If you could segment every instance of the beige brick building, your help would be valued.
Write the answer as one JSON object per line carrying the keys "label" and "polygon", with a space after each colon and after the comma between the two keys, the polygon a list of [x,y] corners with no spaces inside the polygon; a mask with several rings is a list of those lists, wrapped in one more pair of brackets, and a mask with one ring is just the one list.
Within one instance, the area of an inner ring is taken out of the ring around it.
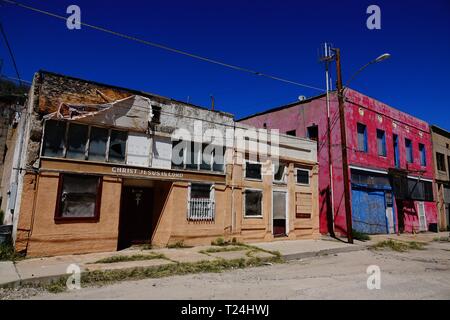
{"label": "beige brick building", "polygon": [[[38,72],[35,77],[28,101],[26,115],[21,120],[24,147],[20,155],[20,170],[13,218],[15,243],[17,251],[26,251],[28,256],[56,255],[118,250],[140,243],[150,243],[155,246],[163,246],[180,241],[188,245],[208,244],[219,237],[244,241],[270,241],[280,239],[292,239],[315,238],[319,236],[316,141],[281,135],[236,124],[231,114],[207,109],[151,94],[97,83],[47,72]],[[235,140],[241,134],[245,135],[243,147]],[[247,148],[245,144],[256,145],[257,149]]]}
{"label": "beige brick building", "polygon": [[437,191],[436,199],[438,214],[438,221],[439,229],[442,231],[450,230],[450,132],[436,126],[431,126],[433,146],[433,153],[435,168],[435,175],[436,193]]}

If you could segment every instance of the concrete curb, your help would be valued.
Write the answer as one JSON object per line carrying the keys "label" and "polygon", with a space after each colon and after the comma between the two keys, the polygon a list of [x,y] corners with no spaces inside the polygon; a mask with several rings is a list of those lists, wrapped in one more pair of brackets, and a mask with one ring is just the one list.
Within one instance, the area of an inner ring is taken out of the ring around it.
{"label": "concrete curb", "polygon": [[297,253],[282,255],[282,258],[286,260],[287,261],[297,260],[314,257],[324,256],[334,254],[352,252],[365,250],[369,247],[365,246],[361,246],[357,245],[359,246],[352,246],[340,248],[327,249],[316,251],[305,252]]}
{"label": "concrete curb", "polygon": [[[352,246],[340,248],[327,249],[316,251],[312,251],[297,253],[280,255],[286,261],[298,260],[308,258],[323,256],[340,253],[351,252],[363,250],[367,249],[367,246],[361,245],[355,245],[357,246]],[[60,274],[57,274],[38,277],[19,279],[3,283],[0,283],[0,288],[17,288],[24,285],[33,284],[48,284],[54,281],[59,280],[64,277],[67,277],[71,274],[64,273]],[[122,270],[135,268],[136,267],[131,267],[122,269]],[[83,273],[88,270],[82,270]]]}

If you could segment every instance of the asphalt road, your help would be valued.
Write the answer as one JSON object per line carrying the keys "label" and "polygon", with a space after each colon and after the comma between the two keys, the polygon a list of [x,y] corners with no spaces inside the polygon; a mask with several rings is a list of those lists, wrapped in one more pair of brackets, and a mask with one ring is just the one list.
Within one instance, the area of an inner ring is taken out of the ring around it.
{"label": "asphalt road", "polygon": [[[110,286],[85,288],[59,294],[42,293],[30,298],[35,299],[443,299],[450,300],[450,243],[430,243],[425,250],[401,253],[390,251],[360,251],[293,261],[284,264],[230,271],[218,274],[198,274],[118,283]],[[366,272],[369,265],[380,266],[380,289],[369,290],[366,285],[369,276]]]}

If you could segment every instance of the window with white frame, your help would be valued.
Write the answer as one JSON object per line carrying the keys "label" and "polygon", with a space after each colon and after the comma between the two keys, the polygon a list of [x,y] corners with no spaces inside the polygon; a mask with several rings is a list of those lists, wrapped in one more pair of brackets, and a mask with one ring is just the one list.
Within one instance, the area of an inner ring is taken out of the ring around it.
{"label": "window with white frame", "polygon": [[262,217],[263,214],[262,209],[262,190],[246,189],[244,192],[244,216],[247,217]]}
{"label": "window with white frame", "polygon": [[286,183],[287,173],[287,165],[283,163],[279,163],[275,165],[274,166],[273,181],[277,183]]}
{"label": "window with white frame", "polygon": [[262,172],[261,174],[262,168],[262,164],[257,162],[246,161],[245,166],[245,178],[249,179],[253,179],[260,180],[262,179]]}
{"label": "window with white frame", "polygon": [[189,188],[188,211],[187,216],[188,220],[199,221],[209,221],[214,220],[215,216],[214,188],[212,184],[192,183]]}
{"label": "window with white frame", "polygon": [[305,169],[296,169],[296,180],[297,184],[308,185],[310,184],[310,171]]}

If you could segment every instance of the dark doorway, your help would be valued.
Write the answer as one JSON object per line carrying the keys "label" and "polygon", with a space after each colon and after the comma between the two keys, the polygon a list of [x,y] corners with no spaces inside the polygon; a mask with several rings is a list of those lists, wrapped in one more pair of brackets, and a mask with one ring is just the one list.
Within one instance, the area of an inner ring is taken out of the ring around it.
{"label": "dark doorway", "polygon": [[152,231],[152,220],[153,188],[138,187],[128,187],[124,186],[122,189],[121,205],[120,214],[119,229],[118,250],[126,248],[134,244],[149,243],[151,239]]}
{"label": "dark doorway", "polygon": [[396,202],[397,212],[398,233],[403,233],[404,231],[404,207],[403,200],[397,200]]}

